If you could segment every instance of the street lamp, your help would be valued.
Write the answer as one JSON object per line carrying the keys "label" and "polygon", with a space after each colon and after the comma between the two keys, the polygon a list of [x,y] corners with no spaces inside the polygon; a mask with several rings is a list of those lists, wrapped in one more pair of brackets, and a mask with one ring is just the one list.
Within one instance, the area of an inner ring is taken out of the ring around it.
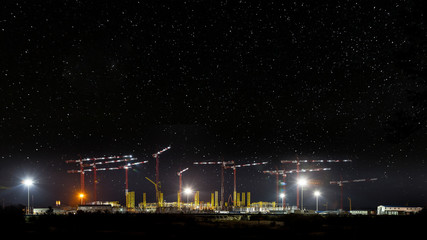
{"label": "street lamp", "polygon": [[318,199],[320,195],[320,192],[319,191],[315,191],[314,194],[316,198],[316,212],[318,212]]}
{"label": "street lamp", "polygon": [[26,179],[21,182],[26,186],[28,191],[27,200],[27,205],[26,214],[28,215],[30,211],[30,195],[29,190],[30,192],[30,185],[31,187],[34,183],[35,182],[31,179]]}
{"label": "street lamp", "polygon": [[80,193],[79,195],[80,201],[80,205],[83,205],[83,200],[85,196],[84,193]]}
{"label": "street lamp", "polygon": [[284,210],[284,203],[283,205],[284,201],[285,195],[286,194],[282,193],[279,195],[282,201],[282,210]]}
{"label": "street lamp", "polygon": [[298,180],[298,185],[301,186],[301,207],[302,211],[304,209],[303,206],[303,196],[304,186],[308,185],[307,184],[307,180],[303,178],[302,178]]}
{"label": "street lamp", "polygon": [[192,192],[192,189],[190,188],[185,188],[184,190],[184,194],[188,195],[187,196],[187,205],[188,203],[189,199],[188,201],[189,196]]}

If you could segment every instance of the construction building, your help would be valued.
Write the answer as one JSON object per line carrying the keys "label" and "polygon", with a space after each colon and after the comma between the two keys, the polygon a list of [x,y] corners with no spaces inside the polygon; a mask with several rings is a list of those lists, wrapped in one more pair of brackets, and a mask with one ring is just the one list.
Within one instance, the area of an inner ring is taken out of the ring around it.
{"label": "construction building", "polygon": [[128,210],[132,210],[135,209],[135,192],[133,191],[131,192],[127,192],[126,195],[126,207]]}

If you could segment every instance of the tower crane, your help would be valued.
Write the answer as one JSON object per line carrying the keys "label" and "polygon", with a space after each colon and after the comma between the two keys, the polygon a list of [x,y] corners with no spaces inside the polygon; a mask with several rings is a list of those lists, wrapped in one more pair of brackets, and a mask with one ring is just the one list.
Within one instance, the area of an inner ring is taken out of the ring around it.
{"label": "tower crane", "polygon": [[178,208],[180,208],[181,199],[182,187],[182,174],[190,168],[186,168],[182,170],[181,169],[178,173],[177,171],[177,175],[179,176],[179,184],[178,199]]}
{"label": "tower crane", "polygon": [[[105,157],[104,157],[83,158],[79,155],[78,155],[80,158],[76,160],[67,160],[64,162],[69,163],[78,163],[80,167],[80,170],[71,170],[72,174],[76,172],[80,173],[80,183],[81,185],[80,190],[81,194],[85,194],[85,185],[84,174],[85,172],[84,167],[91,166],[93,167],[94,177],[94,201],[96,201],[96,185],[97,181],[96,170],[97,170],[96,165],[101,164],[126,161],[132,160],[136,160],[136,158],[132,158],[132,155],[115,156]],[[89,162],[92,161],[92,163],[90,164],[85,164],[85,162]],[[98,162],[102,160],[106,160],[108,161]]]}
{"label": "tower crane", "polygon": [[166,151],[172,148],[169,146],[151,155],[156,159],[156,177],[155,182],[157,186],[158,184],[158,191],[156,191],[156,201],[159,202],[159,187],[160,189],[159,181],[160,183],[159,176],[159,156]]}
{"label": "tower crane", "polygon": [[224,166],[225,169],[233,169],[234,182],[234,186],[233,197],[234,206],[236,206],[237,200],[236,196],[237,194],[236,173],[236,169],[241,167],[245,167],[256,166],[268,164],[268,162],[256,162],[252,163],[242,164],[235,165],[237,164],[230,165],[232,166]]}
{"label": "tower crane", "polygon": [[[262,172],[266,174],[276,175],[276,202],[280,201],[279,200],[279,175],[282,175],[284,184],[284,187],[283,192],[285,193],[286,178],[287,174],[297,173],[298,175],[301,171],[302,173],[309,172],[328,171],[332,169],[328,168],[318,168],[306,169],[302,169],[296,168],[298,169],[286,170],[277,170],[279,169],[273,170],[266,170]],[[285,207],[285,198],[283,201],[283,207]],[[297,204],[297,206],[299,206],[298,201]],[[297,197],[297,202],[299,199]]]}
{"label": "tower crane", "polygon": [[[156,200],[157,209],[159,210],[160,205],[161,207],[160,198],[160,192],[159,190],[160,186],[160,182],[157,183],[151,180],[150,178],[146,177],[145,178],[154,185],[156,193]],[[159,198],[157,198],[158,195]]]}
{"label": "tower crane", "polygon": [[[78,170],[68,170],[67,173],[81,173],[79,174],[86,172],[92,172],[96,173],[98,171],[107,171],[125,169],[125,196],[128,192],[128,169],[130,169],[134,166],[142,164],[148,163],[148,161],[142,161],[138,162],[131,162],[133,163],[128,162],[127,164],[115,167],[111,167],[93,168],[89,168]],[[111,160],[106,162],[110,163],[117,162],[121,162],[125,161],[125,162],[129,161],[136,160],[136,158],[128,158],[130,159]],[[87,165],[91,167],[92,164]],[[99,163],[97,164],[101,164],[103,163]],[[94,190],[96,191],[96,187]],[[93,183],[96,184],[96,183],[97,182]],[[95,193],[94,196],[96,196]]]}
{"label": "tower crane", "polygon": [[339,186],[340,188],[340,206],[342,211],[343,209],[343,185],[349,183],[367,182],[370,182],[378,180],[378,178],[367,178],[365,179],[346,180],[342,180],[342,179],[338,181],[330,181],[330,184],[335,184]]}
{"label": "tower crane", "polygon": [[235,164],[235,161],[226,161],[222,160],[224,161],[220,161],[214,162],[215,161],[197,162],[193,162],[194,165],[221,165],[221,200],[220,204],[221,208],[223,208],[224,200],[224,170],[227,169],[233,169],[234,177],[234,189],[233,196],[234,204],[236,204],[237,187],[236,180],[236,169],[242,167],[256,166],[263,165],[267,164],[269,162],[258,162],[242,164]]}
{"label": "tower crane", "polygon": [[[296,164],[297,168],[297,179],[299,179],[299,172],[300,164],[303,163],[343,163],[352,162],[352,160],[347,160],[349,159],[343,160],[303,160],[299,159],[297,155],[296,159],[290,160],[281,160],[281,163],[286,164],[290,164],[288,163],[295,164]],[[296,188],[297,192],[297,208],[299,208],[299,188],[298,184]]]}
{"label": "tower crane", "polygon": [[234,164],[234,161],[226,161],[222,160],[224,161],[211,161],[197,162],[193,162],[194,165],[221,165],[221,197],[220,206],[222,210],[224,207],[224,169],[226,169],[226,167],[232,165],[230,164]]}

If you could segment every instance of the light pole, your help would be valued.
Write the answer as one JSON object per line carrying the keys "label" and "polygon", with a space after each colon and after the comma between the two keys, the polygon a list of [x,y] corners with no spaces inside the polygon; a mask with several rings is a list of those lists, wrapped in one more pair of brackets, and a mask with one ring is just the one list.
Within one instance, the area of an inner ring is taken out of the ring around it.
{"label": "light pole", "polygon": [[185,188],[184,191],[185,195],[186,193],[187,199],[187,206],[188,204],[189,199],[188,199],[190,194],[192,193],[192,189],[190,188]]}
{"label": "light pole", "polygon": [[34,183],[35,182],[31,179],[26,179],[22,182],[26,187],[27,185],[27,192],[28,190],[27,199],[27,205],[26,214],[28,215],[30,212],[30,185],[31,187]]}
{"label": "light pole", "polygon": [[314,194],[316,198],[316,212],[318,212],[318,198],[319,200],[320,192],[319,191],[315,191]]}
{"label": "light pole", "polygon": [[304,186],[308,185],[307,184],[307,180],[303,178],[302,178],[298,180],[298,185],[301,186],[301,210],[305,209],[303,207],[303,196]]}
{"label": "light pole", "polygon": [[282,201],[282,210],[284,210],[284,203],[283,205],[284,201],[285,195],[286,194],[282,193],[281,192],[280,197]]}

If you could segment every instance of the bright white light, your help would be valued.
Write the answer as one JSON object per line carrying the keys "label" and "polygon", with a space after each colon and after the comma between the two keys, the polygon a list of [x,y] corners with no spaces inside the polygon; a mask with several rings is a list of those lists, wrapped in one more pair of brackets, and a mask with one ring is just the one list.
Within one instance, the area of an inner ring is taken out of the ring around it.
{"label": "bright white light", "polygon": [[298,185],[302,186],[306,186],[308,182],[306,179],[302,178],[298,180]]}
{"label": "bright white light", "polygon": [[192,189],[190,188],[185,188],[184,191],[185,195],[186,193],[187,195],[192,193]]}
{"label": "bright white light", "polygon": [[318,197],[320,196],[320,192],[319,191],[315,191],[314,194],[317,198]]}
{"label": "bright white light", "polygon": [[279,197],[283,199],[285,196],[284,192],[283,194],[282,192],[279,196],[281,196]]}
{"label": "bright white light", "polygon": [[31,179],[26,179],[21,182],[26,186],[28,186],[28,187],[33,185],[34,183],[35,182]]}

